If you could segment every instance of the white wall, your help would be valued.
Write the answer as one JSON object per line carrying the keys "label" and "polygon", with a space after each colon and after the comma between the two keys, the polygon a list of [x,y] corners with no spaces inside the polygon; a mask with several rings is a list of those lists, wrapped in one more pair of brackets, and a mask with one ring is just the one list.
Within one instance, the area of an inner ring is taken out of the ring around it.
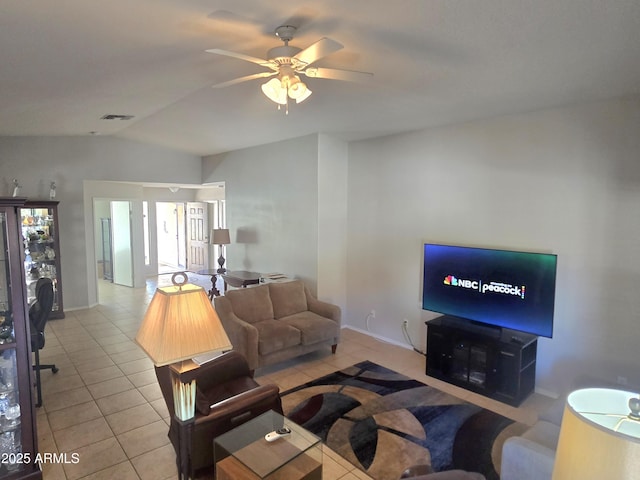
{"label": "white wall", "polygon": [[91,192],[87,192],[87,205],[83,190],[83,180],[126,181],[199,184],[201,177],[201,161],[199,157],[141,143],[110,137],[82,137],[0,137],[0,195],[10,195],[11,180],[16,177],[23,187],[22,194],[33,199],[48,199],[49,183],[54,180],[57,185],[57,196],[60,221],[61,267],[65,309],[81,308],[95,303],[95,264],[87,265],[88,258],[95,259],[94,248]]}
{"label": "white wall", "polygon": [[346,306],[347,254],[347,195],[348,173],[348,143],[321,133],[318,138],[318,258],[317,295],[324,300],[339,305],[344,312]]}
{"label": "white wall", "polygon": [[436,316],[420,310],[422,245],[426,241],[551,252],[558,254],[554,339],[540,339],[538,351],[538,389],[560,393],[568,380],[583,373],[615,380],[620,375],[640,386],[637,364],[640,339],[640,220],[640,97],[633,97],[574,107],[549,110],[352,143],[349,148],[347,299],[346,320],[364,330],[366,315],[375,308],[376,319],[370,321],[371,332],[403,343],[401,320],[409,319],[411,335],[420,348],[425,349],[425,320]]}
{"label": "white wall", "polygon": [[227,226],[230,230],[231,242],[226,249],[226,268],[233,270],[247,270],[261,272],[281,272],[304,280],[315,292],[318,263],[318,141],[317,134],[290,140],[211,156],[203,158],[203,183],[225,181]]}

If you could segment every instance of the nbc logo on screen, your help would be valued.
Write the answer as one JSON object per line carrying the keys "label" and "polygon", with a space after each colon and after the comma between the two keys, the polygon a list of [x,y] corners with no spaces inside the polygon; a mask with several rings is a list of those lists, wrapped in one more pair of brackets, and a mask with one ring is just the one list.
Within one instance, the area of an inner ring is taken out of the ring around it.
{"label": "nbc logo on screen", "polygon": [[444,279],[444,284],[447,285],[479,290],[480,286],[480,282],[475,280],[459,279],[452,275],[447,275]]}

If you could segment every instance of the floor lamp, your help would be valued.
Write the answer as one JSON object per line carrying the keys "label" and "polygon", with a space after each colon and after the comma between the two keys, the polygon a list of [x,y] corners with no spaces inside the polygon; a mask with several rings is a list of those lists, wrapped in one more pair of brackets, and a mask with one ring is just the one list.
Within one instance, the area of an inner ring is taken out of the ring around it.
{"label": "floor lamp", "polygon": [[[189,449],[195,412],[196,382],[192,373],[198,366],[190,358],[206,353],[227,351],[233,347],[203,287],[187,283],[188,277],[183,273],[177,273],[172,276],[172,286],[158,288],[151,301],[135,339],[156,366],[170,365],[175,412],[180,428],[178,456],[179,478],[188,478],[191,468]],[[177,280],[182,276],[182,281]]]}
{"label": "floor lamp", "polygon": [[217,273],[221,274],[226,272],[226,269],[224,267],[225,259],[223,254],[224,250],[224,245],[230,244],[230,237],[228,229],[213,229],[211,239],[211,243],[215,244],[220,246],[220,255],[218,259],[219,268],[217,269]]}

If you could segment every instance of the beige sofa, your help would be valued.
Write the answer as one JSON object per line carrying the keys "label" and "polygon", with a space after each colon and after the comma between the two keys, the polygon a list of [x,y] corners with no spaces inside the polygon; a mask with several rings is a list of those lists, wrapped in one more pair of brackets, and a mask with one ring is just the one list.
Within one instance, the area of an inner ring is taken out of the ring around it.
{"label": "beige sofa", "polygon": [[295,357],[330,345],[334,354],[339,341],[341,318],[341,312],[338,306],[317,300],[302,281],[294,280],[289,282],[264,284],[254,287],[230,290],[223,296],[216,297],[214,301],[215,308],[235,350],[243,354],[246,358],[251,370]]}

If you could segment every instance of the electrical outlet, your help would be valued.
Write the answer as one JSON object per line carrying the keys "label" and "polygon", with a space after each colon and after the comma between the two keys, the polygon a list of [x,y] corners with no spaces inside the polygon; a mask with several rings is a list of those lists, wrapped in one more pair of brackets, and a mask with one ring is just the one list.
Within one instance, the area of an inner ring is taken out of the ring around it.
{"label": "electrical outlet", "polygon": [[370,317],[375,319],[376,317],[376,312],[373,308],[370,312]]}
{"label": "electrical outlet", "polygon": [[627,377],[622,376],[618,376],[617,379],[617,383],[620,385],[626,385],[628,384],[628,380]]}
{"label": "electrical outlet", "polygon": [[402,323],[403,327],[406,328],[408,327],[408,323],[409,323],[407,319],[404,319]]}

